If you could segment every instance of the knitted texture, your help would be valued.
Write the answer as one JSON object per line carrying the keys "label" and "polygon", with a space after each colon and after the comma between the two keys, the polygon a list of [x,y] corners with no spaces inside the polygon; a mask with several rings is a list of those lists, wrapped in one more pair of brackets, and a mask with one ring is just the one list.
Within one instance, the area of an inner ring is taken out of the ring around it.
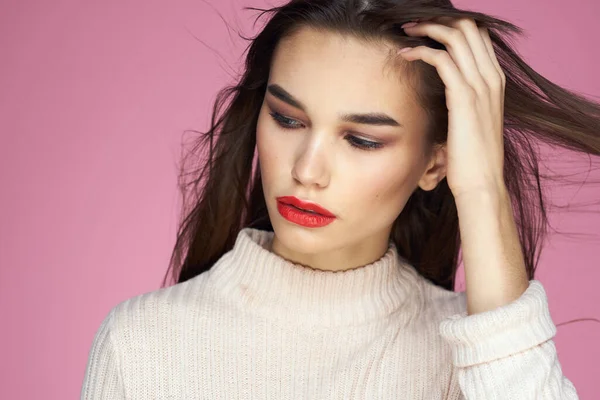
{"label": "knitted texture", "polygon": [[185,282],[130,298],[114,306],[103,320],[93,340],[81,391],[81,399],[377,399],[578,399],[575,388],[563,374],[552,339],[557,332],[549,312],[546,294],[540,282],[532,279],[526,292],[512,303],[487,312],[467,316],[465,292],[449,292],[425,279],[400,255],[391,240],[387,252],[377,261],[359,268],[337,272],[316,270],[293,263],[268,250],[274,233],[245,227],[239,233],[233,248],[222,256],[211,269]]}

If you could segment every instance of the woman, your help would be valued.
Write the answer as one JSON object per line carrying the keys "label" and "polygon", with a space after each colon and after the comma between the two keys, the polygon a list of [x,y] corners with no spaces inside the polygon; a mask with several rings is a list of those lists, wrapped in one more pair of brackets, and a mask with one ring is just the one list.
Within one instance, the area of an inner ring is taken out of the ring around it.
{"label": "woman", "polygon": [[[193,186],[203,183],[201,194],[185,212],[171,264],[176,284],[126,300],[112,309],[98,330],[91,350],[82,391],[83,399],[234,399],[398,399],[577,399],[576,389],[562,373],[553,339],[556,333],[542,284],[534,278],[536,246],[546,222],[539,180],[534,195],[527,192],[526,172],[539,178],[532,137],[595,155],[599,155],[599,106],[544,79],[523,62],[501,36],[519,28],[483,14],[455,9],[448,0],[397,1],[297,0],[271,10],[273,16],[249,46],[244,75],[236,86],[225,89],[216,103],[211,128],[198,144],[210,139],[208,161],[194,178]],[[461,244],[466,278],[466,292],[453,292]],[[541,216],[532,211],[541,205]]]}

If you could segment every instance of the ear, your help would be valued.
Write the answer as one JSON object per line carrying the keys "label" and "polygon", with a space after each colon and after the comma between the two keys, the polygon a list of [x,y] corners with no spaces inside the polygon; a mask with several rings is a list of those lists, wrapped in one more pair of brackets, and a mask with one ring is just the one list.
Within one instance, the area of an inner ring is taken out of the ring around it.
{"label": "ear", "polygon": [[432,154],[425,171],[418,183],[418,185],[422,190],[429,191],[435,189],[440,181],[446,176],[447,160],[446,144],[434,146]]}

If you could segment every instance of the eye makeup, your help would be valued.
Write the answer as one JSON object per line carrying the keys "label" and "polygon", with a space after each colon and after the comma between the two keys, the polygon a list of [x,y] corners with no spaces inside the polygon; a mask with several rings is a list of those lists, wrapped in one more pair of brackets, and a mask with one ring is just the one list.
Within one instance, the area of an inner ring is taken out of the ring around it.
{"label": "eye makeup", "polygon": [[[354,135],[347,135],[345,138],[352,147],[364,151],[372,151],[380,148],[385,146],[381,143],[363,139],[358,137]],[[268,112],[273,120],[283,129],[299,129],[304,127],[303,124],[295,120],[285,116],[275,111]]]}

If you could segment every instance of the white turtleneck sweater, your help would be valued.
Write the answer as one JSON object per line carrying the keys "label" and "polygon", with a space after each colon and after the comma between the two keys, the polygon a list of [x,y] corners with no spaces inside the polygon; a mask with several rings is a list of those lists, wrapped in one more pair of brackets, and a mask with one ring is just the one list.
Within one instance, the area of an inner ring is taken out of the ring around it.
{"label": "white turtleneck sweater", "polygon": [[575,387],[562,373],[553,339],[557,331],[550,316],[546,294],[540,282],[533,279],[524,294],[512,303],[484,313],[466,315],[466,295],[442,289],[421,276],[398,253],[392,240],[386,253],[374,263],[352,270],[336,272],[316,270],[292,263],[268,250],[274,233],[245,227],[238,235],[234,247],[220,258],[211,269],[185,282],[134,297],[117,304],[104,319],[93,340],[81,392],[81,399],[228,399],[578,399]]}

